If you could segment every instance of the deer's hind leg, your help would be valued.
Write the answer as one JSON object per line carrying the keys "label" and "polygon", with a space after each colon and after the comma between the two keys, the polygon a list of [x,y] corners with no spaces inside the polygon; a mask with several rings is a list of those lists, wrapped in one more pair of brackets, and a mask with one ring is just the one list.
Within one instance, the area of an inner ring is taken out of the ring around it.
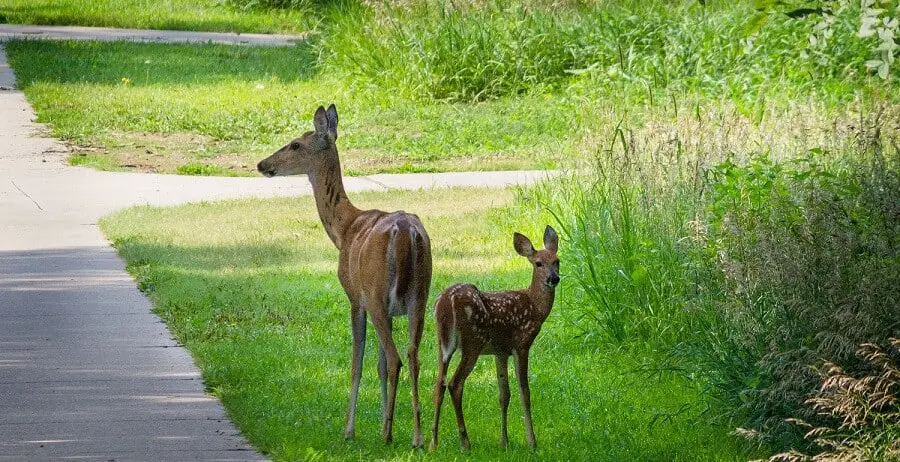
{"label": "deer's hind leg", "polygon": [[423,439],[421,425],[421,413],[420,400],[418,388],[420,366],[419,357],[419,346],[421,342],[424,324],[425,305],[427,302],[427,285],[425,291],[426,292],[417,294],[408,302],[409,332],[408,360],[411,385],[413,420],[414,428],[412,440],[412,447],[419,448],[423,446]]}
{"label": "deer's hind leg", "polygon": [[392,337],[391,326],[386,300],[369,300],[368,310],[372,313],[371,320],[379,340],[380,349],[384,351],[384,366],[387,385],[386,390],[386,397],[382,419],[382,436],[386,444],[392,442],[392,427],[399,372],[402,365],[394,342]]}

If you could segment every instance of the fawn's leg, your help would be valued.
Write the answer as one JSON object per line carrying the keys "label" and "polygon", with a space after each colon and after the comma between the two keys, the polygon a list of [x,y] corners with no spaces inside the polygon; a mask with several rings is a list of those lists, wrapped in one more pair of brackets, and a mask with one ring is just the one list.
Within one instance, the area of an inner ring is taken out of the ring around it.
{"label": "fawn's leg", "polygon": [[473,370],[478,358],[479,349],[467,350],[464,345],[462,352],[462,358],[458,367],[454,375],[449,384],[450,392],[456,414],[461,447],[466,450],[470,450],[470,443],[468,438],[464,420],[462,403],[464,382]]}
{"label": "fawn's leg", "polygon": [[516,352],[516,373],[520,391],[520,396],[522,403],[524,413],[526,438],[527,443],[532,449],[536,448],[536,442],[532,423],[530,391],[528,381],[528,350]]}
{"label": "fawn's leg", "polygon": [[432,437],[429,448],[432,451],[436,449],[438,444],[438,439],[440,416],[441,409],[445,391],[447,386],[446,381],[447,372],[450,360],[455,350],[451,350],[445,355],[443,352],[443,347],[439,337],[438,346],[438,370],[433,397],[434,413],[434,418],[432,428]]}
{"label": "fawn's leg", "polygon": [[508,409],[510,398],[510,392],[508,380],[508,356],[504,354],[496,354],[495,361],[498,382],[499,394],[499,399],[501,414],[501,428],[500,443],[501,447],[506,448],[508,443],[507,420]]}

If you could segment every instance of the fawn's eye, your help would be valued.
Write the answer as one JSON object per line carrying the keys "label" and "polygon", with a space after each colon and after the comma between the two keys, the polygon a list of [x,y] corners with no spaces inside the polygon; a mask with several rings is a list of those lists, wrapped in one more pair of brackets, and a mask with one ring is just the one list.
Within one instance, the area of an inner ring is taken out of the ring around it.
{"label": "fawn's eye", "polygon": [[538,261],[539,262],[535,262],[535,266],[537,267],[541,267],[543,266],[542,262]]}
{"label": "fawn's eye", "polygon": [[290,148],[293,150],[297,150],[301,147],[300,146],[298,142],[293,142],[290,144]]}

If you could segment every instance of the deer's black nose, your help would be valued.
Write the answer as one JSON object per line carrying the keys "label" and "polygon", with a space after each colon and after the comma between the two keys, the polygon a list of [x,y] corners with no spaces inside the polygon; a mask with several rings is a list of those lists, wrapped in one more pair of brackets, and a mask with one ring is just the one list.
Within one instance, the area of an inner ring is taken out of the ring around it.
{"label": "deer's black nose", "polygon": [[257,166],[257,170],[262,174],[267,177],[271,177],[275,176],[275,170],[264,165],[264,161],[260,161]]}
{"label": "deer's black nose", "polygon": [[551,285],[557,285],[560,281],[560,279],[558,275],[551,275],[548,281]]}

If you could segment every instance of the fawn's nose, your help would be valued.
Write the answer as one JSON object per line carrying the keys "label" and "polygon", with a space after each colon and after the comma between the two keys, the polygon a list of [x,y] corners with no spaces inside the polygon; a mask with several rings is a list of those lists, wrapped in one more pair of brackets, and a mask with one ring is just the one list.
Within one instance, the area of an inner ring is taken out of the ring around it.
{"label": "fawn's nose", "polygon": [[555,286],[556,285],[560,282],[560,278],[558,275],[554,274],[548,278],[548,283]]}

